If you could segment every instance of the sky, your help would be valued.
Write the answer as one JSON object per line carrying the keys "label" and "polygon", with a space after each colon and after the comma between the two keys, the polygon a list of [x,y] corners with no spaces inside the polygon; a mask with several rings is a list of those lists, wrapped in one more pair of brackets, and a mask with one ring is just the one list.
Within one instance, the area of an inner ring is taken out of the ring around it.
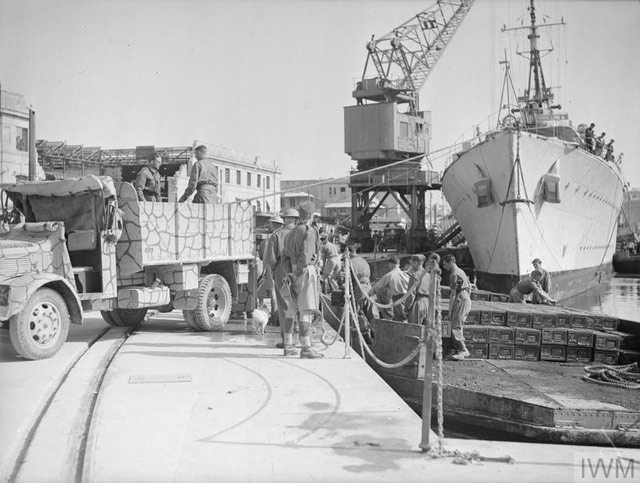
{"label": "sky", "polygon": [[[21,93],[37,113],[37,138],[107,148],[127,148],[139,145],[186,146],[198,138],[281,165],[284,179],[311,179],[345,176],[353,164],[344,152],[343,107],[356,104],[350,94],[365,65],[367,40],[385,34],[435,1],[305,0],[184,0],[84,1],[0,0],[0,81],[3,90]],[[615,138],[616,154],[624,151],[624,177],[632,186],[640,187],[640,7],[638,0],[537,0],[538,11],[549,21],[566,20],[567,27],[549,29],[549,40],[556,50],[544,60],[546,78],[575,125],[595,122],[597,134],[606,130],[608,138]],[[500,33],[501,25],[514,26],[527,16],[525,0],[477,0],[422,89],[419,107],[432,112],[433,149],[443,148],[471,134],[475,125],[488,128],[488,116],[498,109],[503,72],[498,64],[507,49],[517,90],[523,89],[526,63],[512,52],[526,47],[525,39]],[[436,169],[445,167],[441,158],[434,160]]]}

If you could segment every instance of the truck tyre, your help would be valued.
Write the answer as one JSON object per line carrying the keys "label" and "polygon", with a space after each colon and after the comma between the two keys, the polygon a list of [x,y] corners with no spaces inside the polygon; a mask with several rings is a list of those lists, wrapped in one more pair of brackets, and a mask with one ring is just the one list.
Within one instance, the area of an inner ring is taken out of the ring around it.
{"label": "truck tyre", "polygon": [[143,322],[147,313],[148,309],[147,308],[133,309],[123,309],[119,308],[115,309],[111,312],[112,319],[121,327],[125,327],[136,328],[140,326]]}
{"label": "truck tyre", "polygon": [[195,318],[195,313],[194,315],[195,310],[183,310],[183,317],[187,325],[192,329],[196,331],[201,331],[201,330],[198,324],[196,323]]}
{"label": "truck tyre", "polygon": [[115,320],[113,316],[111,311],[109,311],[101,310],[100,312],[102,317],[108,324],[112,326],[118,327],[120,326]]}
{"label": "truck tyre", "polygon": [[230,287],[225,278],[217,274],[211,274],[204,277],[200,280],[198,292],[198,305],[193,311],[195,321],[200,329],[204,331],[210,331],[223,328],[229,319],[231,311],[232,301],[232,296]]}
{"label": "truck tyre", "polygon": [[65,342],[67,338],[70,326],[70,319],[67,306],[61,295],[54,290],[47,288],[40,288],[27,301],[22,311],[12,317],[10,325],[10,337],[15,350],[26,359],[35,360],[49,358],[56,354]]}

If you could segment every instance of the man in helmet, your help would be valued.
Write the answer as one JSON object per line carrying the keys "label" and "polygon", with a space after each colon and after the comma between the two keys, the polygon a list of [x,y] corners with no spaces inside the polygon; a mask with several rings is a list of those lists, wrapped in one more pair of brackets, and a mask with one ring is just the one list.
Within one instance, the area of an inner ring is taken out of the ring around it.
{"label": "man in helmet", "polygon": [[287,300],[288,306],[285,320],[284,335],[284,355],[296,355],[293,346],[293,319],[298,313],[301,348],[300,358],[314,359],[323,357],[323,354],[318,353],[312,349],[310,332],[312,320],[319,309],[318,276],[316,265],[319,256],[320,242],[318,229],[313,225],[315,209],[314,202],[303,202],[298,209],[300,223],[285,236],[284,245],[285,264],[290,263],[290,271],[285,275],[291,297]]}
{"label": "man in helmet", "polygon": [[[298,210],[291,208],[287,208],[281,212],[281,214],[284,225],[273,232],[269,237],[264,253],[264,264],[267,271],[272,274],[275,294],[276,299],[277,313],[282,339],[281,343],[277,344],[277,348],[284,348],[284,339],[285,317],[288,307],[288,303],[283,294],[283,290],[285,282],[285,274],[291,272],[290,265],[284,265],[284,242],[286,235],[294,229],[297,223],[299,215]],[[296,355],[297,351],[291,346],[289,350],[285,355]],[[293,328],[293,319],[291,322]]]}
{"label": "man in helmet", "polygon": [[269,295],[271,303],[271,313],[270,322],[273,323],[277,317],[277,310],[278,304],[274,285],[273,272],[267,269],[267,265],[265,262],[265,253],[270,235],[284,226],[284,220],[278,215],[273,215],[267,223],[267,227],[269,234],[262,240],[258,246],[258,256],[263,263],[264,282],[258,294],[259,303],[263,305],[265,295]]}

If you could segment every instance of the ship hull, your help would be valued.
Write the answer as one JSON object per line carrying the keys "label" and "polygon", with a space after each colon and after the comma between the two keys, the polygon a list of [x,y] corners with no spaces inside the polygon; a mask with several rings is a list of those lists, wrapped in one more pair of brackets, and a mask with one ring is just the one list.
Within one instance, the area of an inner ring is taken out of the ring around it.
{"label": "ship hull", "polygon": [[[551,296],[561,300],[592,288],[611,278],[611,261],[613,257],[618,214],[622,203],[622,183],[616,166],[579,148],[576,144],[513,129],[505,129],[490,134],[481,142],[464,152],[445,170],[442,181],[442,190],[466,238],[478,276],[478,286],[484,289],[506,293],[533,269],[531,261],[539,257],[552,276]],[[479,207],[478,182],[489,180],[490,200],[484,199],[485,206]],[[557,180],[557,198],[549,197],[548,178]],[[520,159],[520,169],[514,169],[516,157]]]}

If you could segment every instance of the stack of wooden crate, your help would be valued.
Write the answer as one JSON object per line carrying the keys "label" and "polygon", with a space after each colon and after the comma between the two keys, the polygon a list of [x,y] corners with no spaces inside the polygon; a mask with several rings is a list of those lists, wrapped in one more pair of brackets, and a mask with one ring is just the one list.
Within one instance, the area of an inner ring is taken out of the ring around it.
{"label": "stack of wooden crate", "polygon": [[[616,364],[625,364],[640,360],[640,335],[618,331],[619,319],[596,315],[575,309],[527,304],[511,304],[474,300],[464,330],[466,344],[473,358],[505,359]],[[451,327],[447,308],[443,306],[443,339],[451,336]],[[445,340],[444,347],[450,346],[449,341]]]}

